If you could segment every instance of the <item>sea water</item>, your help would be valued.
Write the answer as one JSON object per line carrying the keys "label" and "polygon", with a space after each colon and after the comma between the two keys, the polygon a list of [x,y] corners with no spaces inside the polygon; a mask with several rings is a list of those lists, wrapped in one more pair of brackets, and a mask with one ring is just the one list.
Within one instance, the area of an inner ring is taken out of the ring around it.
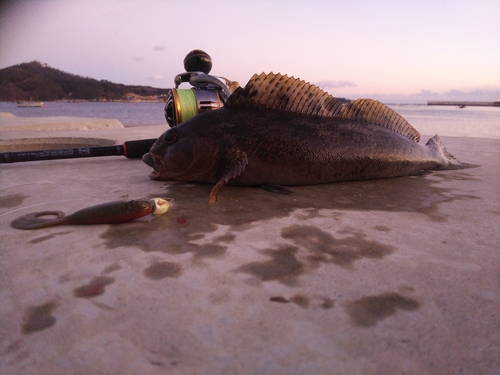
{"label": "sea water", "polygon": [[[449,106],[429,106],[422,104],[389,105],[401,115],[423,135],[433,135],[484,138],[495,138],[500,139],[500,107],[476,107],[472,106],[464,108]],[[166,125],[164,114],[164,103],[129,103],[115,102],[111,103],[95,102],[72,103],[62,102],[45,102],[45,108],[31,108],[17,107],[16,103],[0,102],[0,112],[9,112],[20,117],[69,116],[99,118],[110,118],[119,120],[125,127],[147,125]]]}
{"label": "sea water", "polygon": [[462,108],[451,106],[404,105],[391,105],[390,107],[406,119],[412,126],[418,130],[420,134],[432,136],[436,134],[443,136],[467,137],[480,138],[495,138],[500,139],[500,107],[485,107],[473,106]]}
{"label": "sea water", "polygon": [[149,103],[105,102],[80,102],[76,103],[66,102],[44,102],[45,107],[17,107],[17,103],[4,102],[0,102],[0,112],[9,112],[18,117],[39,117],[60,116],[83,117],[117,119],[125,126],[154,125],[165,125],[166,123],[164,112],[165,103]]}

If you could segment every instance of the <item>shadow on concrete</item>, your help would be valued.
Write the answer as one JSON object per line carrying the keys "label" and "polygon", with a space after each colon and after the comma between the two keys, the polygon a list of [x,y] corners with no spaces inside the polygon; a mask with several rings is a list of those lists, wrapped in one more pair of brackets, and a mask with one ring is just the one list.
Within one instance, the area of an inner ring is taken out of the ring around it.
{"label": "shadow on concrete", "polygon": [[[223,256],[229,243],[235,238],[232,233],[248,229],[256,225],[265,225],[268,220],[288,217],[297,209],[305,209],[304,220],[314,217],[340,217],[343,211],[361,211],[411,212],[425,215],[430,222],[445,222],[448,217],[439,210],[440,205],[459,200],[481,199],[476,196],[464,193],[442,185],[448,180],[475,181],[468,172],[460,171],[434,172],[429,175],[377,180],[294,187],[294,194],[284,195],[268,192],[258,188],[238,187],[225,187],[219,197],[219,201],[213,204],[207,204],[211,185],[200,185],[160,182],[157,191],[149,193],[150,197],[175,198],[168,213],[149,222],[139,222],[110,226],[101,236],[106,247],[136,246],[145,251],[157,251],[175,254],[192,253],[195,260],[200,258]],[[228,226],[228,234],[213,238],[211,244],[197,245],[190,242],[200,239],[217,230],[219,226]],[[379,230],[390,230],[381,225]],[[276,235],[286,236],[288,232]],[[362,231],[355,236],[362,235]]]}

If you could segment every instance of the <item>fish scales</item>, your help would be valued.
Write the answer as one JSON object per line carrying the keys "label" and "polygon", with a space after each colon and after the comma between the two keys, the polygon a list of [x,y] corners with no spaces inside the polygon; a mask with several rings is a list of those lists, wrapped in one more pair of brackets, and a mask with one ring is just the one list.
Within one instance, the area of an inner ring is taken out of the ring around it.
{"label": "fish scales", "polygon": [[[231,111],[238,111],[237,115],[245,119],[233,127],[220,127],[238,148],[248,155],[248,163],[245,173],[235,178],[233,183],[247,185],[261,184],[295,185],[314,184],[350,180],[400,176],[400,166],[392,164],[400,161],[402,149],[406,149],[405,158],[415,164],[411,170],[407,170],[408,174],[434,167],[438,164],[417,144],[384,128],[377,126],[350,121],[344,121],[318,117],[313,118],[304,116],[279,113],[275,111],[265,110],[258,112],[243,109],[225,111],[219,120],[221,124],[236,116]],[[393,143],[388,145],[387,137],[391,137]],[[396,145],[398,152],[394,152]],[[363,148],[358,147],[363,144]]]}
{"label": "fish scales", "polygon": [[315,86],[291,77],[272,74],[255,75],[246,86],[235,91],[223,108],[200,114],[162,134],[142,160],[155,169],[149,176],[153,179],[180,181],[206,182],[215,184],[210,195],[210,201],[215,201],[220,190],[225,184],[242,185],[275,185],[290,186],[395,177],[415,174],[423,170],[452,169],[467,168],[473,165],[461,163],[447,152],[436,135],[424,145],[418,143],[420,135],[404,118],[380,102],[370,99],[359,99],[348,104],[343,104]]}

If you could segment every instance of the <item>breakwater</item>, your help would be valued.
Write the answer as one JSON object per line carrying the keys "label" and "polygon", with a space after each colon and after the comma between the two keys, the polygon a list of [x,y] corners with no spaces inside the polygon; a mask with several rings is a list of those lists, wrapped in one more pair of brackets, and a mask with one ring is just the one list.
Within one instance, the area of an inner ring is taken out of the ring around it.
{"label": "breakwater", "polygon": [[489,106],[500,107],[500,101],[490,102],[484,102],[462,101],[429,101],[428,100],[427,105],[434,105],[453,106],[457,106],[461,107],[470,106]]}

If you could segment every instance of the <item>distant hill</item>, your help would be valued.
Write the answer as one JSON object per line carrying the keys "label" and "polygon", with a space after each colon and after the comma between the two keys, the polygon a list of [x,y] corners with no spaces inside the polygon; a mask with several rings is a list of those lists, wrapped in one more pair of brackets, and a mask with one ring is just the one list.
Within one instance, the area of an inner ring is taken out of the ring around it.
{"label": "distant hill", "polygon": [[0,101],[26,101],[31,99],[35,101],[76,100],[106,101],[121,100],[157,100],[167,93],[167,89],[162,89],[145,86],[129,86],[115,83],[105,80],[98,80],[67,73],[50,67],[37,61],[24,63],[5,68],[0,70]]}

